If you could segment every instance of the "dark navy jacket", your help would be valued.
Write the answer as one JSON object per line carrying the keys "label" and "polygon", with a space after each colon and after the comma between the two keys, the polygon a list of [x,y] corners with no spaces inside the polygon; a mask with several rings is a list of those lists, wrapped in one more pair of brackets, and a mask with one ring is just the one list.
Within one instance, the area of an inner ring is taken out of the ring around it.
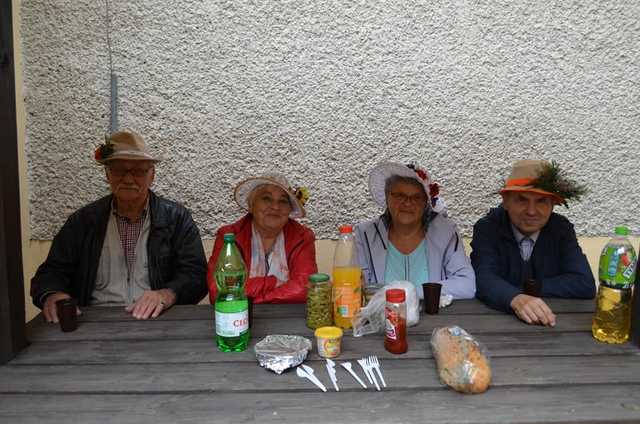
{"label": "dark navy jacket", "polygon": [[[510,304],[513,298],[521,292],[521,277],[524,263],[520,255],[519,247],[513,233],[507,212],[501,206],[493,209],[475,224],[473,234],[471,259],[476,275],[477,297],[492,308],[512,312]],[[573,225],[563,216],[552,213],[548,222],[541,230],[530,259],[534,277],[542,283],[541,297],[582,298],[586,299],[595,297],[596,289],[593,275],[587,260],[578,244]]]}

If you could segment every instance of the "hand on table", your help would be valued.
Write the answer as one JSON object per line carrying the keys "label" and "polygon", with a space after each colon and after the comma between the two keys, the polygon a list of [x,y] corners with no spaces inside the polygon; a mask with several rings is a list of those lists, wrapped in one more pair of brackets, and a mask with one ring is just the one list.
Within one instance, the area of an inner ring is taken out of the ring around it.
{"label": "hand on table", "polygon": [[519,294],[513,298],[510,305],[518,317],[529,324],[536,324],[554,327],[556,323],[556,317],[547,304],[540,298],[523,294]]}
{"label": "hand on table", "polygon": [[[69,294],[62,292],[54,292],[46,297],[45,302],[42,309],[44,316],[45,320],[50,323],[59,323],[57,312],[56,302],[60,300],[72,298]],[[80,308],[77,308],[77,315],[81,314]]]}
{"label": "hand on table", "polygon": [[168,309],[176,302],[177,298],[174,292],[170,289],[160,289],[158,290],[146,290],[141,297],[136,300],[133,304],[129,305],[125,308],[126,311],[131,313],[137,319],[145,320],[149,318],[157,318],[164,310]]}

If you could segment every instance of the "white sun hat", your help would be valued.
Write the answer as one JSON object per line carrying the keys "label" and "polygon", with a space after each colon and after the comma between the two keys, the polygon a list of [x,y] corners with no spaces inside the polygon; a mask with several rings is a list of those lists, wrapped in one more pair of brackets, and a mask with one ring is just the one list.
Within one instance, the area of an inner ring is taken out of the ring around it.
{"label": "white sun hat", "polygon": [[369,190],[375,203],[384,208],[387,206],[386,201],[385,189],[386,181],[393,176],[397,176],[411,178],[419,182],[422,186],[427,197],[429,204],[435,212],[442,212],[446,208],[443,200],[438,196],[439,192],[439,185],[433,182],[426,170],[415,165],[406,165],[395,162],[386,161],[378,164],[372,169],[369,175]]}
{"label": "white sun hat", "polygon": [[268,173],[260,176],[248,178],[238,183],[234,191],[234,199],[241,208],[248,210],[249,208],[248,200],[251,193],[260,186],[265,185],[274,185],[283,189],[289,197],[292,208],[289,217],[294,218],[302,218],[306,216],[306,212],[304,206],[308,197],[308,191],[303,186],[294,190],[289,183],[286,177],[279,173]]}

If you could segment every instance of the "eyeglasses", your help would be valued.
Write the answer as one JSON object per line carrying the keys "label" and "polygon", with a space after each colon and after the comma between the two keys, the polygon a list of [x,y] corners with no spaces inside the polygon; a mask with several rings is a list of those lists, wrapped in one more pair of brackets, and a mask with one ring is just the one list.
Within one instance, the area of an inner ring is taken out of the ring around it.
{"label": "eyeglasses", "polygon": [[420,204],[426,202],[426,199],[424,194],[407,195],[403,193],[395,192],[390,192],[389,197],[394,201],[398,203]]}
{"label": "eyeglasses", "polygon": [[128,168],[109,167],[109,172],[114,176],[119,177],[123,177],[130,173],[132,176],[140,178],[146,176],[149,171],[153,167],[145,168],[134,168],[126,169]]}
{"label": "eyeglasses", "polygon": [[287,197],[280,197],[276,199],[268,195],[264,195],[257,198],[260,202],[269,207],[283,209],[289,209],[292,207],[290,202]]}

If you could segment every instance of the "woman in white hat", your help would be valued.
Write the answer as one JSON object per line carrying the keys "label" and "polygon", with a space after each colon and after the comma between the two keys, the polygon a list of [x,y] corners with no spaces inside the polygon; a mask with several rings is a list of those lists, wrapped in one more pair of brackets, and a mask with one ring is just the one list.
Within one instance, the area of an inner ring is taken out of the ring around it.
{"label": "woman in white hat", "polygon": [[292,189],[284,175],[273,173],[247,179],[239,183],[235,188],[234,197],[239,206],[249,212],[234,224],[221,227],[217,232],[214,248],[210,258],[207,277],[211,303],[215,303],[217,289],[213,273],[216,262],[223,245],[223,234],[228,233],[235,233],[237,244],[249,271],[248,279],[245,285],[246,294],[255,303],[304,303],[306,299],[306,286],[309,275],[317,271],[315,252],[315,236],[312,230],[294,220],[305,216],[304,204],[308,196],[306,188]]}
{"label": "woman in white hat", "polygon": [[411,281],[416,287],[419,298],[423,297],[422,284],[428,282],[442,283],[442,294],[449,294],[455,299],[473,298],[475,294],[475,275],[454,223],[444,215],[444,203],[438,196],[438,184],[432,182],[425,170],[413,165],[407,165],[391,162],[383,162],[374,167],[369,176],[369,190],[375,202],[386,210],[380,217],[357,225],[356,232],[359,260],[362,267],[366,287],[378,287],[390,282],[400,280]]}

